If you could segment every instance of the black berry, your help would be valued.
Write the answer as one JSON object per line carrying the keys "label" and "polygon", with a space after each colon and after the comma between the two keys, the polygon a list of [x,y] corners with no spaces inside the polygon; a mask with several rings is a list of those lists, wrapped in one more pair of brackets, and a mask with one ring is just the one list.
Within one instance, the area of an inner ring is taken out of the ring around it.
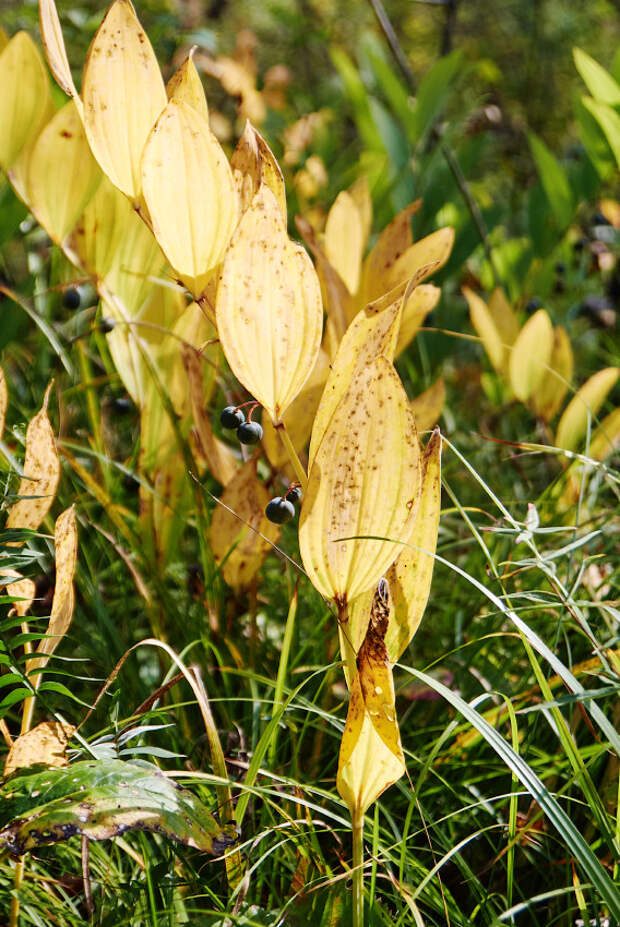
{"label": "black berry", "polygon": [[73,310],[79,309],[81,302],[81,296],[79,290],[75,287],[70,287],[64,292],[63,299],[64,306],[68,309]]}
{"label": "black berry", "polygon": [[220,422],[223,428],[231,430],[236,430],[239,426],[245,422],[245,415],[241,409],[237,409],[233,406],[227,406],[222,411],[220,417]]}
{"label": "black berry", "polygon": [[539,299],[533,298],[526,304],[525,309],[526,313],[532,314],[541,308],[542,304]]}
{"label": "black berry", "polygon": [[290,501],[295,504],[300,503],[302,496],[302,492],[300,487],[295,487],[288,490],[285,495],[286,499]]}
{"label": "black berry", "polygon": [[112,331],[115,327],[115,323],[113,319],[103,317],[100,320],[99,325],[99,329],[102,333],[106,334]]}
{"label": "black berry", "polygon": [[263,430],[261,425],[258,422],[250,421],[248,422],[243,422],[237,429],[237,437],[242,444],[249,445],[257,444],[263,438]]}
{"label": "black berry", "polygon": [[295,514],[295,508],[293,503],[287,499],[280,497],[276,497],[267,504],[265,511],[266,517],[272,522],[278,524],[282,524],[291,520]]}

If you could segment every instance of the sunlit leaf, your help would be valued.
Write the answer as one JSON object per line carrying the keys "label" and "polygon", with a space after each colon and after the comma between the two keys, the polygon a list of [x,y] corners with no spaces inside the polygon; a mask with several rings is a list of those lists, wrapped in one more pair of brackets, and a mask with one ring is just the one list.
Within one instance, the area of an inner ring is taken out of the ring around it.
{"label": "sunlit leaf", "polygon": [[320,347],[323,315],[318,278],[305,249],[289,240],[280,209],[272,192],[264,183],[238,225],[225,257],[217,295],[217,325],[221,343],[228,362],[236,377],[266,410],[274,423],[279,422],[287,408],[301,390],[314,368]]}
{"label": "sunlit leaf", "polygon": [[308,485],[302,506],[299,533],[301,556],[311,581],[325,597],[336,600],[340,609],[362,592],[373,586],[399,553],[394,541],[402,540],[409,534],[420,484],[420,458],[417,434],[404,389],[392,365],[383,355],[352,373],[350,385],[334,411],[312,460]]}
{"label": "sunlit leaf", "polygon": [[4,772],[5,778],[17,770],[40,763],[50,767],[64,767],[68,765],[65,753],[67,745],[75,730],[74,726],[64,722],[52,721],[43,721],[31,730],[23,734],[16,739],[10,749],[5,761]]}
{"label": "sunlit leaf", "polygon": [[367,176],[363,175],[356,179],[347,191],[357,207],[360,217],[364,245],[367,241],[371,230],[373,212],[372,199],[370,193]]}
{"label": "sunlit leaf", "polygon": [[209,541],[216,563],[221,564],[222,573],[227,583],[234,588],[242,588],[248,585],[262,564],[265,558],[279,537],[280,529],[266,518],[264,510],[271,497],[256,475],[257,461],[253,459],[247,462],[228,483],[213,514],[209,531]]}
{"label": "sunlit leaf", "polygon": [[605,136],[613,153],[619,168],[620,166],[620,115],[611,106],[588,97],[582,97],[583,104],[597,121]]}
{"label": "sunlit leaf", "polygon": [[116,0],[108,11],[91,44],[85,66],[82,87],[85,129],[93,154],[111,181],[138,206],[142,180],[140,167],[143,147],[150,131],[166,104],[166,92],[155,54],[148,39],[137,18],[130,0]]}
{"label": "sunlit leaf", "polygon": [[392,262],[381,276],[369,276],[366,281],[365,300],[372,300],[394,288],[415,275],[421,267],[428,266],[426,276],[440,269],[448,259],[454,242],[454,230],[447,226],[410,245],[402,254],[393,256]]}
{"label": "sunlit leaf", "polygon": [[6,171],[12,168],[23,150],[36,139],[42,127],[50,116],[51,99],[48,76],[41,54],[28,34],[22,31],[14,35],[0,54],[0,124],[2,128],[0,135],[0,166]]}
{"label": "sunlit leaf", "polygon": [[21,855],[34,848],[66,840],[75,835],[83,835],[92,840],[110,839],[135,829],[156,833],[213,855],[221,854],[237,841],[236,831],[229,825],[220,825],[193,793],[179,786],[149,763],[137,761],[130,763],[110,758],[109,760],[75,762],[66,768],[31,769],[17,772],[3,783],[0,792],[2,810],[0,843],[13,854]]}
{"label": "sunlit leaf", "polygon": [[573,56],[576,68],[584,81],[591,95],[597,100],[612,106],[620,106],[620,84],[613,78],[611,74],[589,55],[580,48],[573,48]]}
{"label": "sunlit leaf", "polygon": [[69,101],[44,128],[34,146],[30,157],[28,171],[30,206],[38,221],[57,244],[61,245],[75,226],[101,179],[101,171],[90,150],[84,131],[81,118],[73,101]]}
{"label": "sunlit leaf", "polygon": [[422,488],[412,532],[408,540],[408,546],[404,547],[386,575],[392,602],[392,609],[385,637],[385,643],[390,661],[396,662],[412,640],[422,619],[430,592],[434,562],[433,555],[436,549],[441,505],[441,435],[437,429],[431,437],[424,451],[423,462]]}
{"label": "sunlit leaf", "polygon": [[492,365],[497,372],[501,373],[504,367],[506,359],[506,350],[496,323],[491,314],[488,307],[480,296],[467,287],[463,287],[462,291],[469,305],[471,322],[482,342],[483,346]]}
{"label": "sunlit leaf", "polygon": [[203,85],[197,70],[193,62],[193,55],[195,48],[192,48],[183,62],[171,77],[166,86],[166,92],[169,101],[182,101],[197,111],[204,119],[208,119],[208,107]]}
{"label": "sunlit leaf", "polygon": [[554,330],[554,342],[549,364],[550,369],[543,378],[538,388],[531,397],[531,403],[535,413],[546,421],[550,421],[560,409],[573,375],[573,354],[571,344],[565,329],[561,326],[557,326]]}
{"label": "sunlit leaf", "polygon": [[47,388],[42,408],[29,423],[26,433],[26,448],[23,469],[24,475],[19,484],[18,495],[22,497],[15,502],[9,511],[6,523],[6,529],[22,528],[37,529],[53,504],[60,477],[60,463],[56,448],[56,444],[47,409],[51,387],[51,383]]}
{"label": "sunlit leaf", "polygon": [[244,129],[230,161],[234,182],[239,196],[240,212],[245,212],[251,204],[262,183],[266,184],[275,196],[285,222],[287,216],[285,187],[282,172],[273,153],[263,138],[250,122],[246,121]]}
{"label": "sunlit leaf", "polygon": [[541,308],[530,318],[522,328],[509,356],[509,368],[510,383],[516,397],[523,402],[527,402],[537,389],[545,377],[549,376],[549,369],[554,342],[553,328],[549,316],[545,310]]}
{"label": "sunlit leaf", "polygon": [[56,81],[66,94],[74,99],[80,116],[83,114],[83,108],[74,83],[67,55],[56,5],[54,0],[39,0],[39,17],[43,47],[50,70]]}
{"label": "sunlit leaf", "polygon": [[620,376],[620,367],[608,367],[596,373],[587,380],[574,396],[564,411],[558,423],[555,442],[558,447],[572,451],[577,450],[586,433],[588,425],[588,419],[594,420],[603,403]]}
{"label": "sunlit leaf", "polygon": [[237,221],[237,199],[230,168],[223,151],[204,117],[183,101],[172,100],[162,113],[147,140],[142,161],[143,188],[155,235],[171,265],[196,299],[203,293],[212,271],[221,261]]}
{"label": "sunlit leaf", "polygon": [[346,191],[342,191],[337,197],[328,214],[325,229],[325,253],[330,263],[340,276],[351,294],[355,294],[359,286],[361,270],[361,264],[365,242],[362,224],[362,218],[354,200]]}
{"label": "sunlit leaf", "polygon": [[441,294],[441,289],[431,284],[419,284],[410,294],[403,307],[397,344],[394,355],[397,356],[408,347],[427,316],[437,304]]}
{"label": "sunlit leaf", "polygon": [[314,256],[324,305],[328,317],[327,322],[332,331],[333,339],[333,355],[350,322],[357,312],[358,307],[348,290],[343,280],[329,261],[322,245],[318,242],[316,234],[312,226],[305,218],[298,216],[296,222],[298,230]]}
{"label": "sunlit leaf", "polygon": [[428,430],[437,423],[441,415],[445,401],[446,395],[445,383],[443,377],[440,377],[426,390],[411,401],[410,408],[414,416],[418,432],[421,433]]}
{"label": "sunlit leaf", "polygon": [[383,283],[397,259],[413,244],[413,238],[411,230],[411,217],[421,206],[422,200],[418,200],[399,212],[396,216],[381,232],[376,243],[366,258],[363,265],[364,293],[370,301],[372,297],[368,294],[375,291],[379,296],[384,292]]}

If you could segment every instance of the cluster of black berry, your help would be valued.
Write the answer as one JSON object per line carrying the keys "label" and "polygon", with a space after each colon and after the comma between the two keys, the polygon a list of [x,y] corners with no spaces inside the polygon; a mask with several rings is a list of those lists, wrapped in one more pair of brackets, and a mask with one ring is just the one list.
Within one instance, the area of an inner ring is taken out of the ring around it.
{"label": "cluster of black berry", "polygon": [[272,499],[267,505],[265,511],[266,517],[272,522],[278,524],[282,524],[291,520],[295,515],[295,504],[301,500],[301,489],[298,485],[292,484],[283,497],[279,496]]}
{"label": "cluster of black berry", "polygon": [[246,422],[245,414],[240,407],[228,406],[224,408],[220,416],[220,422],[223,428],[230,430],[235,430],[240,443],[247,445],[253,445],[258,443],[262,439],[263,433],[262,426],[257,422],[251,420],[253,410],[257,405],[252,404],[252,408],[249,414],[249,418]]}

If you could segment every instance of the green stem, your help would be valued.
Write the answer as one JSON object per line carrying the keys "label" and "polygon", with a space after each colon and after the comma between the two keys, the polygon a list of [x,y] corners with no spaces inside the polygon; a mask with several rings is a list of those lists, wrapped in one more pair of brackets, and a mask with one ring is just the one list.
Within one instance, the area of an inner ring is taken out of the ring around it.
{"label": "green stem", "polygon": [[307,486],[307,476],[284,424],[282,421],[275,426],[287,452],[296,475],[301,485],[302,492],[305,493]]}
{"label": "green stem", "polygon": [[352,815],[353,861],[353,914],[352,923],[353,927],[364,927],[364,888],[363,883],[364,877],[363,873],[364,859],[363,839],[364,823],[364,814],[356,811]]}

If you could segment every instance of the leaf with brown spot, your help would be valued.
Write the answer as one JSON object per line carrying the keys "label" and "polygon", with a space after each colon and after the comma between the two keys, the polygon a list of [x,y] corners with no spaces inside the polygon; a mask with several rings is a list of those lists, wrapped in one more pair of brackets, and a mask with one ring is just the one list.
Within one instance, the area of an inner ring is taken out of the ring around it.
{"label": "leaf with brown spot", "polygon": [[142,182],[141,169],[142,152],[149,133],[167,103],[166,92],[155,54],[149,41],[137,18],[130,0],[115,0],[104,18],[91,43],[85,64],[82,86],[85,131],[92,151],[100,166],[115,186],[128,196],[138,206]]}
{"label": "leaf with brown spot", "polygon": [[203,85],[193,61],[193,56],[196,46],[190,49],[185,59],[169,80],[166,86],[166,92],[169,101],[175,100],[184,102],[197,111],[204,119],[208,119],[208,107]]}
{"label": "leaf with brown spot", "polygon": [[543,309],[539,309],[524,325],[510,351],[508,366],[510,383],[516,397],[523,402],[527,402],[535,392],[545,377],[549,375],[549,368],[554,341],[553,328],[548,313]]}
{"label": "leaf with brown spot", "polygon": [[281,421],[286,410],[305,385],[315,365],[320,347],[323,317],[319,283],[312,263],[303,247],[290,241],[279,206],[270,188],[263,184],[239,224],[225,256],[217,296],[216,313],[217,327],[224,353],[235,376],[266,410],[275,424]]}
{"label": "leaf with brown spot", "polygon": [[142,158],[142,180],[144,197],[152,220],[153,232],[172,267],[196,299],[204,293],[215,267],[221,262],[237,222],[238,204],[231,170],[222,148],[210,129],[206,118],[183,100],[172,99],[161,113],[146,142]]}
{"label": "leaf with brown spot", "polygon": [[209,541],[216,563],[222,564],[222,574],[227,584],[236,589],[247,587],[280,535],[280,529],[266,518],[264,510],[271,497],[264,485],[258,479],[256,473],[257,461],[253,458],[244,465],[227,485],[220,499],[222,504],[215,507],[209,531]]}
{"label": "leaf with brown spot", "polygon": [[410,245],[394,262],[386,271],[384,275],[378,278],[371,277],[368,282],[368,287],[365,292],[365,301],[373,299],[393,289],[403,282],[413,277],[423,266],[428,268],[422,279],[442,267],[448,259],[454,242],[454,231],[450,226],[441,229]]}
{"label": "leaf with brown spot", "polygon": [[22,497],[15,502],[8,513],[6,529],[38,529],[53,503],[60,478],[60,462],[58,457],[54,435],[47,413],[47,409],[52,383],[46,390],[42,408],[30,422],[26,432],[26,449],[22,476],[17,494]]}
{"label": "leaf with brown spot", "polygon": [[413,243],[410,218],[420,207],[423,200],[417,200],[398,213],[395,217],[381,232],[376,243],[364,261],[363,272],[364,292],[367,302],[386,291],[384,282],[395,262]]}
{"label": "leaf with brown spot", "polygon": [[549,369],[530,400],[533,411],[547,422],[554,418],[561,407],[573,376],[574,362],[571,344],[565,329],[561,325],[554,328],[554,341],[549,364]]}
{"label": "leaf with brown spot", "polygon": [[240,213],[243,214],[250,206],[262,183],[266,184],[272,191],[280,208],[285,223],[287,216],[285,184],[281,170],[273,153],[263,138],[251,123],[247,120],[242,134],[230,160],[230,164],[239,199]]}
{"label": "leaf with brown spot", "polygon": [[14,742],[5,761],[4,772],[6,778],[18,769],[41,763],[50,767],[66,767],[68,763],[65,753],[67,745],[76,730],[74,726],[64,722],[46,721],[40,723],[31,730],[18,737]]}
{"label": "leaf with brown spot", "polygon": [[420,454],[416,428],[403,387],[393,366],[383,355],[355,371],[345,393],[333,413],[311,463],[308,485],[302,505],[299,532],[300,549],[305,569],[316,588],[326,597],[341,603],[351,600],[374,585],[399,553],[397,542],[406,539],[410,533],[420,481]]}
{"label": "leaf with brown spot", "polygon": [[415,419],[419,434],[433,427],[437,423],[442,412],[445,401],[446,395],[445,383],[443,377],[440,377],[426,390],[411,401],[410,407]]}

